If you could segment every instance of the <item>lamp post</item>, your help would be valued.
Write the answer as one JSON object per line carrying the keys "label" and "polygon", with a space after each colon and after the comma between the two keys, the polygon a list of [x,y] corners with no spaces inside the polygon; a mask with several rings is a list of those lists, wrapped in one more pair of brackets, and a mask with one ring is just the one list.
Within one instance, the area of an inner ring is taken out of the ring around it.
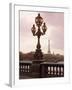
{"label": "lamp post", "polygon": [[[34,24],[33,23],[33,28],[32,26],[31,30],[33,34],[33,36],[37,36],[38,39],[37,48],[34,55],[34,58],[38,60],[43,58],[43,54],[41,50],[40,40],[40,36],[45,34],[45,33],[47,29],[46,25],[47,24],[43,23],[43,19],[40,15],[39,13],[38,15],[35,19],[36,26],[38,27],[37,31],[36,28]],[[41,29],[41,25],[42,27],[42,32]],[[42,24],[43,24],[43,25],[42,26]]]}

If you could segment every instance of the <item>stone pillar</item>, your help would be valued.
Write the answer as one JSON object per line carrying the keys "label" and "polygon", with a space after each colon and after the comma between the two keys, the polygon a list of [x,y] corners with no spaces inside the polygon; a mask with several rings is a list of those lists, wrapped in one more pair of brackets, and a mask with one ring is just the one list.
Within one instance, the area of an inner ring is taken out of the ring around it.
{"label": "stone pillar", "polygon": [[34,60],[36,61],[32,61],[32,78],[40,78],[41,76],[41,69],[40,64],[44,61],[42,60],[37,61],[39,60]]}

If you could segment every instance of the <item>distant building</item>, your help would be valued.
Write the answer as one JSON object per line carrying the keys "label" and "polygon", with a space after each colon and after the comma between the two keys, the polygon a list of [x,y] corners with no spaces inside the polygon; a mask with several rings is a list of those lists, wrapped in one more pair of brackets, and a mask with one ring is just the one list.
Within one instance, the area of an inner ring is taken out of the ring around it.
{"label": "distant building", "polygon": [[50,47],[50,40],[48,40],[48,54],[51,54]]}

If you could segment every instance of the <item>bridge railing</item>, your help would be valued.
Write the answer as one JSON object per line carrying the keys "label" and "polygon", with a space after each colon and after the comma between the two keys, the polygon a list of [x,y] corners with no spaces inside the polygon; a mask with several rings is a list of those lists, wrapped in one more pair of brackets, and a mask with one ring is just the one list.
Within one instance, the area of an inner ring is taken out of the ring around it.
{"label": "bridge railing", "polygon": [[40,68],[41,70],[41,77],[64,77],[64,64],[56,63],[42,63]]}
{"label": "bridge railing", "polygon": [[20,61],[19,64],[19,77],[22,78],[29,78],[31,75],[31,67],[32,63],[30,62],[24,61]]}
{"label": "bridge railing", "polygon": [[[40,73],[40,76],[38,76],[42,78],[53,77],[64,77],[64,64],[57,63],[53,63],[43,62],[44,63],[40,63],[40,69],[39,67],[40,71],[39,69]],[[32,78],[32,64],[33,66],[32,62],[22,61],[20,61],[19,64],[19,77],[22,78]]]}

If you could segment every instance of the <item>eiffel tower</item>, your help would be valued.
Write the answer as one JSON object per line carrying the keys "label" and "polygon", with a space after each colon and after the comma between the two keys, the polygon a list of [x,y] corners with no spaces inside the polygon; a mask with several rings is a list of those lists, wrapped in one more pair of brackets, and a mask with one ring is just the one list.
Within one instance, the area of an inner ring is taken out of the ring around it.
{"label": "eiffel tower", "polygon": [[48,40],[48,54],[51,54],[50,47],[50,40]]}

